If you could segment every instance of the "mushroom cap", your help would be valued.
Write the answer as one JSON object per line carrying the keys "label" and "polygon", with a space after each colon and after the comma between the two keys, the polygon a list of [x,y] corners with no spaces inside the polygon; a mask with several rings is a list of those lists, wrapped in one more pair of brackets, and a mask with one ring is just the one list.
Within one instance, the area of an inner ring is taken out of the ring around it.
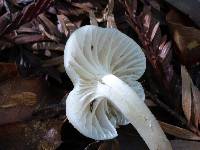
{"label": "mushroom cap", "polygon": [[83,134],[88,137],[98,140],[111,139],[117,136],[116,127],[119,125],[124,125],[129,123],[125,116],[106,98],[96,92],[98,84],[105,75],[112,74],[124,81],[137,93],[141,100],[145,99],[144,91],[141,85],[137,80],[141,77],[145,70],[146,66],[146,60],[144,54],[138,44],[126,35],[120,32],[119,30],[111,28],[103,28],[91,25],[87,25],[80,28],[73,32],[66,44],[64,54],[64,65],[67,73],[74,85],[74,89],[70,93],[66,102],[66,114],[69,120],[73,125],[77,129]]}

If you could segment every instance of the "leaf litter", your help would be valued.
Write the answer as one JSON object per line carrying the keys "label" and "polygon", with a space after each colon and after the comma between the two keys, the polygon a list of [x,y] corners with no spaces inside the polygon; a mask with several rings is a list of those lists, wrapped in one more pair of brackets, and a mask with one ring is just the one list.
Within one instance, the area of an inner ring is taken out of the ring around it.
{"label": "leaf litter", "polygon": [[[200,117],[200,90],[199,61],[200,56],[199,45],[199,28],[198,15],[183,9],[182,6],[177,3],[172,4],[171,1],[162,2],[154,0],[149,1],[139,0],[127,0],[123,1],[105,0],[100,1],[90,0],[79,1],[75,0],[68,1],[36,0],[11,0],[13,1],[0,0],[0,114],[0,149],[8,150],[18,146],[20,150],[27,149],[65,149],[70,147],[70,149],[103,150],[111,149],[118,150],[137,148],[143,150],[148,148],[139,136],[136,131],[130,132],[130,125],[119,129],[119,135],[116,139],[105,141],[95,141],[82,136],[70,125],[65,116],[65,100],[68,94],[73,88],[72,84],[65,72],[63,64],[63,54],[66,41],[73,32],[78,28],[87,24],[91,24],[118,29],[132,38],[141,46],[148,60],[146,72],[141,81],[145,88],[146,98],[146,103],[150,108],[160,122],[160,124],[170,140],[174,149],[197,149],[199,146],[200,133],[199,129]],[[183,14],[191,14],[189,17]],[[180,13],[178,9],[184,13]]]}

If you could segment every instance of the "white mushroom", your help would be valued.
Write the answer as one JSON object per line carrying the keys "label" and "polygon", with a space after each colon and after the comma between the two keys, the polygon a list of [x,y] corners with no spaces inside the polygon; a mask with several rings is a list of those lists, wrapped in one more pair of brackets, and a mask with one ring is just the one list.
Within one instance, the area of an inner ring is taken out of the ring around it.
{"label": "white mushroom", "polygon": [[144,72],[146,67],[146,59],[140,47],[130,38],[116,29],[107,28],[103,28],[91,25],[87,25],[78,29],[71,35],[66,44],[64,58],[64,64],[67,73],[74,85],[74,89],[70,93],[66,101],[66,114],[68,119],[79,132],[88,137],[98,140],[112,139],[117,136],[116,126],[125,125],[130,122],[136,129],[146,143],[150,150],[172,150],[171,146],[165,135],[159,125],[157,121],[144,102],[145,97],[143,89],[140,83],[135,80],[139,79]]}

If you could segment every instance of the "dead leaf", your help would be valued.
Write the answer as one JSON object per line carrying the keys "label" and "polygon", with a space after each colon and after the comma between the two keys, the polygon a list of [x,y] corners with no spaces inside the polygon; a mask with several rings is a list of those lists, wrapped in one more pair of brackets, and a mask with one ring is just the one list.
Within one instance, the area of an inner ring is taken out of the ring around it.
{"label": "dead leaf", "polygon": [[60,43],[48,42],[36,42],[38,43],[34,43],[32,46],[32,49],[37,50],[46,50],[46,49],[55,51],[59,51],[63,52],[64,50],[65,45]]}
{"label": "dead leaf", "polygon": [[166,1],[172,5],[176,8],[183,12],[184,13],[189,17],[200,27],[200,14],[195,11],[198,10],[199,10],[200,6],[200,4],[198,0],[189,0],[191,1],[185,0],[164,0]]}
{"label": "dead leaf", "polygon": [[151,6],[146,1],[142,1],[143,5],[142,10],[137,7],[140,6],[140,5],[137,0],[131,1],[127,0],[124,2],[122,2],[126,11],[125,15],[129,23],[133,29],[137,34],[143,48],[145,55],[149,61],[153,69],[153,74],[154,72],[155,77],[162,87],[162,89],[172,93],[172,95],[176,95],[173,92],[175,87],[171,84],[175,78],[174,69],[171,64],[172,57],[171,56],[172,52],[171,43],[169,40],[167,43],[167,39],[166,35],[162,36],[160,25],[159,21],[152,15]]}
{"label": "dead leaf", "polygon": [[182,84],[182,107],[185,115],[187,119],[189,124],[194,124],[197,129],[198,129],[200,121],[200,93],[199,89],[195,86],[189,74],[184,66],[181,66],[181,70]]}
{"label": "dead leaf", "polygon": [[182,108],[186,118],[189,123],[190,123],[191,117],[192,102],[191,91],[191,79],[185,67],[183,66],[181,66],[181,70],[182,86]]}
{"label": "dead leaf", "polygon": [[16,107],[21,105],[28,106],[34,106],[37,102],[37,95],[35,93],[31,92],[20,92],[22,93],[11,95],[10,98],[6,101],[7,102],[2,104],[1,103],[0,108],[7,108]]}
{"label": "dead leaf", "polygon": [[200,146],[200,142],[193,141],[179,140],[172,140],[170,141],[174,150],[199,150]]}
{"label": "dead leaf", "polygon": [[44,25],[46,30],[47,28],[47,32],[52,35],[53,35],[59,38],[60,36],[61,38],[61,35],[56,26],[57,25],[54,25],[50,19],[48,19],[43,13],[38,16],[38,17],[41,21],[43,25],[43,27]]}
{"label": "dead leaf", "polygon": [[183,16],[182,16],[177,12],[173,10],[171,10],[167,15],[167,17],[166,18],[170,26],[171,30],[172,31],[174,40],[177,46],[179,51],[178,50],[179,57],[182,61],[182,63],[187,64],[192,64],[196,63],[200,61],[200,30],[194,27],[186,25],[185,24]]}
{"label": "dead leaf", "polygon": [[64,33],[66,37],[69,37],[73,31],[77,29],[77,26],[73,23],[70,21],[68,17],[62,14],[61,15],[57,15],[57,17],[59,22],[58,26],[60,23],[61,29],[59,30]]}
{"label": "dead leaf", "polygon": [[158,29],[160,24],[159,25],[159,21],[158,24],[157,22],[153,29],[151,35],[150,41],[152,41],[153,40]]}
{"label": "dead leaf", "polygon": [[200,136],[198,136],[192,132],[186,129],[176,126],[163,122],[159,122],[161,126],[164,131],[165,132],[176,137],[183,139],[191,140],[195,140],[200,141]]}
{"label": "dead leaf", "polygon": [[25,44],[35,42],[45,41],[43,40],[47,39],[44,35],[40,34],[22,34],[20,35],[19,35],[14,38],[14,42],[17,44]]}
{"label": "dead leaf", "polygon": [[41,94],[42,83],[40,79],[22,79],[21,77],[17,76],[12,78],[5,81],[0,82],[0,115],[1,121],[0,119],[0,124],[3,124],[10,123],[18,121],[22,121],[31,117],[32,113],[35,108]]}
{"label": "dead leaf", "polygon": [[42,33],[51,40],[57,42],[59,42],[61,39],[54,35],[47,32],[42,24],[39,24],[39,28]]}
{"label": "dead leaf", "polygon": [[170,53],[171,45],[172,45],[171,41],[167,41],[169,42],[166,42],[164,46],[162,48],[162,44],[160,47],[161,49],[161,53],[160,51],[159,56],[163,62],[167,57],[167,55],[171,54]]}
{"label": "dead leaf", "polygon": [[27,22],[32,20],[32,19],[38,15],[43,11],[51,6],[52,2],[52,0],[45,0],[41,1],[37,1],[30,4],[26,6],[20,11],[13,13],[10,14],[9,12],[5,13],[4,15],[0,17],[1,30],[0,35],[1,35],[6,32],[10,32],[16,29],[21,25]]}
{"label": "dead leaf", "polygon": [[193,120],[194,124],[198,130],[199,127],[200,121],[200,92],[198,88],[192,83],[194,82],[191,82],[192,94],[193,104],[192,102],[193,113],[192,111],[193,115]]}
{"label": "dead leaf", "polygon": [[29,149],[42,150],[54,150],[60,145],[61,141],[60,132],[63,121],[61,120],[56,119],[52,119],[50,120],[40,121],[34,120],[29,122],[23,123],[10,124],[8,125],[0,126],[0,149],[3,149],[10,150],[14,148],[16,150],[25,150]]}

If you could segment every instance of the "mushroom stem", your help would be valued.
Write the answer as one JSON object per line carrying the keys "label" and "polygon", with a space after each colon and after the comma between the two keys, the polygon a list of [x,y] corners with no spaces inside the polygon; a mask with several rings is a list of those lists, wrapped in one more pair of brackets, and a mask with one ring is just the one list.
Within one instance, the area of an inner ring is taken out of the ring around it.
{"label": "mushroom stem", "polygon": [[170,142],[169,142],[156,119],[148,108],[145,104],[138,96],[135,91],[124,82],[115,76],[116,75],[108,74],[110,75],[105,75],[98,84],[97,93],[98,95],[105,96],[117,109],[121,111],[124,115],[131,123],[135,128],[144,140],[150,150],[172,150],[172,148]]}

